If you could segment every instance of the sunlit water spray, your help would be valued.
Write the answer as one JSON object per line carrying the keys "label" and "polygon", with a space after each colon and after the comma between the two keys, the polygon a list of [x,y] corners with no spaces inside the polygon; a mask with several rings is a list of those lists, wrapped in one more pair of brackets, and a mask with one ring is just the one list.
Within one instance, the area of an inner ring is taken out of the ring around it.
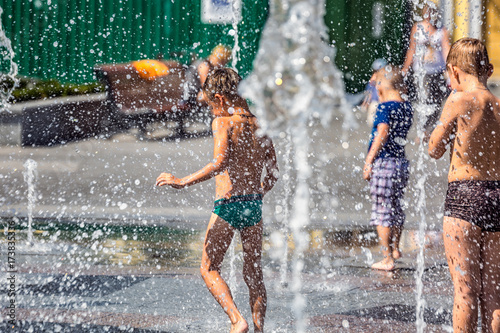
{"label": "sunlit water spray", "polygon": [[[0,93],[0,112],[7,111],[9,104],[9,99],[11,98],[13,89],[17,86],[18,82],[17,75],[18,72],[17,65],[13,60],[15,55],[11,45],[10,39],[5,35],[5,31],[3,30],[3,26],[0,21],[0,57],[1,61],[0,66],[0,86],[1,84]],[[0,20],[4,10],[0,7]]]}
{"label": "sunlit water spray", "polygon": [[287,286],[288,282],[287,276],[288,268],[288,242],[289,230],[288,223],[290,216],[289,204],[291,195],[291,170],[292,172],[291,156],[292,148],[291,133],[289,128],[286,133],[286,142],[284,159],[285,163],[283,180],[284,195],[282,203],[283,211],[282,231],[285,235],[282,235],[283,240],[282,247],[283,252],[281,256],[280,271],[280,282],[282,286]]}
{"label": "sunlit water spray", "polygon": [[232,11],[232,30],[230,30],[229,34],[233,36],[234,36],[234,44],[232,50],[232,62],[231,66],[235,71],[238,62],[238,58],[240,50],[239,43],[238,27],[238,23],[240,19],[239,14],[239,3],[237,0],[233,0],[231,5]]}
{"label": "sunlit water spray", "polygon": [[255,102],[256,112],[262,121],[263,130],[275,138],[291,133],[291,151],[296,184],[294,196],[292,200],[293,207],[287,228],[281,232],[285,241],[281,242],[285,247],[289,227],[292,234],[295,247],[293,254],[291,288],[294,295],[292,310],[295,316],[296,332],[307,332],[307,321],[305,315],[306,299],[302,292],[302,273],[304,265],[303,255],[309,246],[309,237],[305,229],[310,224],[309,208],[310,198],[308,181],[313,174],[308,155],[311,141],[310,128],[314,119],[319,119],[326,127],[336,111],[341,111],[346,129],[355,123],[351,111],[345,106],[344,89],[340,71],[334,66],[334,48],[326,43],[328,39],[323,19],[325,5],[324,1],[275,0],[270,2],[270,14],[261,38],[260,45],[252,74],[241,84],[241,94]]}
{"label": "sunlit water spray", "polygon": [[[231,4],[232,12],[232,28],[229,32],[230,35],[234,37],[234,44],[232,50],[232,61],[231,68],[237,71],[238,56],[240,50],[238,36],[238,25],[239,19],[238,2],[237,0],[233,0]],[[236,259],[235,249],[236,243],[236,234],[229,248],[229,263],[230,267],[229,286],[231,290],[235,290],[237,286],[236,273],[236,269],[235,265]]]}
{"label": "sunlit water spray", "polygon": [[[416,323],[417,333],[423,333],[426,327],[424,316],[426,304],[423,294],[423,277],[425,265],[425,236],[427,225],[426,215],[427,211],[425,186],[428,176],[428,172],[425,167],[426,150],[424,145],[425,129],[425,124],[428,116],[432,113],[431,106],[426,104],[427,96],[427,92],[424,86],[425,80],[425,76],[424,59],[426,51],[426,46],[422,43],[416,43],[414,61],[416,62],[414,80],[418,98],[416,105],[414,105],[417,117],[417,135],[419,139],[418,152],[418,157],[416,169],[416,176],[417,182],[415,186],[416,206],[416,212],[419,217],[419,227],[417,235],[417,243],[419,247],[417,258],[417,268],[415,273],[416,285]],[[425,2],[414,0],[414,13],[423,8]],[[422,21],[422,18],[414,14],[414,22]],[[440,52],[442,50],[435,50]]]}
{"label": "sunlit water spray", "polygon": [[28,187],[27,195],[28,203],[27,209],[28,227],[27,241],[29,245],[33,245],[33,233],[32,229],[33,215],[33,210],[35,203],[36,199],[35,188],[35,179],[37,163],[33,159],[28,159],[24,164],[24,179]]}

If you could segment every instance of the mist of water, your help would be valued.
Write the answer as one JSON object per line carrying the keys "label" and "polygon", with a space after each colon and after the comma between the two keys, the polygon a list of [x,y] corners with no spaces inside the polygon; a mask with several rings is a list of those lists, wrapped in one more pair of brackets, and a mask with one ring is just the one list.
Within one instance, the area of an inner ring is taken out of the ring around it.
{"label": "mist of water", "polygon": [[[425,233],[427,228],[426,213],[426,196],[425,185],[428,177],[428,173],[425,167],[425,159],[426,153],[424,143],[425,130],[424,128],[430,107],[425,104],[427,97],[427,93],[424,85],[425,71],[423,63],[426,50],[426,46],[421,43],[417,43],[414,58],[416,66],[414,81],[417,92],[418,100],[414,106],[417,117],[417,136],[420,140],[418,148],[418,157],[416,171],[416,179],[418,179],[415,188],[416,205],[415,207],[417,216],[419,216],[419,227],[417,235],[417,241],[419,248],[417,259],[417,268],[415,273],[416,285],[416,327],[418,333],[423,333],[425,329],[426,325],[424,318],[426,303],[423,294],[423,277],[425,265]],[[414,2],[415,8],[415,12],[423,6],[418,2]],[[415,15],[414,20],[416,23],[422,19]]]}
{"label": "mist of water", "polygon": [[232,29],[229,33],[234,36],[234,44],[232,50],[232,62],[231,66],[235,71],[238,62],[238,58],[240,50],[239,44],[238,25],[239,20],[238,13],[238,7],[237,9],[238,4],[237,0],[233,0],[231,8],[232,8]]}
{"label": "mist of water", "polygon": [[[306,229],[310,222],[309,203],[310,199],[308,182],[313,175],[308,158],[311,139],[310,126],[316,118],[326,127],[334,114],[339,111],[347,127],[354,122],[351,111],[345,106],[344,87],[340,72],[333,63],[335,55],[334,48],[327,43],[326,27],[323,20],[325,5],[324,1],[275,0],[270,2],[270,15],[261,37],[260,45],[252,73],[241,85],[241,94],[255,102],[256,112],[261,120],[264,131],[275,137],[282,136],[291,133],[289,150],[293,155],[293,168],[296,186],[292,202],[293,206],[290,219],[283,220],[289,225],[283,228],[282,246],[286,246],[287,232],[291,231],[295,248],[293,253],[291,289],[294,295],[292,310],[295,316],[296,332],[304,332],[308,329],[304,311],[308,301],[302,293],[302,273],[304,265],[303,256],[309,245],[309,238]],[[279,253],[288,253],[286,248]],[[290,173],[282,177],[292,177]],[[282,270],[286,268],[282,262]]]}
{"label": "mist of water", "polygon": [[24,178],[26,183],[28,187],[27,196],[28,201],[27,210],[28,226],[28,230],[27,241],[29,245],[33,245],[33,233],[32,229],[33,215],[33,210],[35,203],[36,199],[35,186],[35,179],[37,163],[33,159],[28,159],[24,165],[25,170],[24,171]]}
{"label": "mist of water", "polygon": [[[0,112],[6,111],[8,110],[9,102],[8,102],[12,95],[12,92],[17,85],[19,81],[17,77],[18,70],[17,65],[14,61],[15,54],[12,48],[11,41],[6,35],[1,22],[0,23],[0,51],[1,61],[2,65],[9,69],[7,72],[0,72],[0,85],[2,86],[0,90]],[[0,7],[0,18],[3,13],[3,9]]]}

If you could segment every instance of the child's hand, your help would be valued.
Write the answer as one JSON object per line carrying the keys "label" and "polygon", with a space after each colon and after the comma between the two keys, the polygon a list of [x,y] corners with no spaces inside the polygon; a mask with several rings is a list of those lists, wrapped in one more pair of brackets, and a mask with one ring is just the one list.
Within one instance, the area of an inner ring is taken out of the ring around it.
{"label": "child's hand", "polygon": [[179,189],[185,187],[185,184],[182,184],[181,179],[178,178],[168,173],[161,173],[159,177],[157,178],[156,182],[156,186],[161,186],[168,185],[174,188]]}
{"label": "child's hand", "polygon": [[363,179],[367,180],[368,182],[371,179],[372,165],[367,163],[365,163],[363,170]]}

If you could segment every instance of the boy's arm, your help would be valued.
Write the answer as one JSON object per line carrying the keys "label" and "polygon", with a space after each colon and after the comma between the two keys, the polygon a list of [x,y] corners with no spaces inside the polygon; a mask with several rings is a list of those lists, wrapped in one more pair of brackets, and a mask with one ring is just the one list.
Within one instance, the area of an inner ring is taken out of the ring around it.
{"label": "boy's arm", "polygon": [[266,170],[266,174],[262,183],[263,195],[267,194],[274,186],[278,179],[279,172],[276,155],[273,143],[270,138],[266,138],[266,157],[265,155],[266,160],[265,164]]}
{"label": "boy's arm", "polygon": [[229,139],[228,131],[229,127],[229,122],[220,118],[216,118],[213,122],[212,127],[214,138],[214,160],[198,171],[181,179],[177,178],[170,174],[163,172],[157,180],[157,186],[169,185],[175,188],[181,188],[199,183],[209,179],[224,171],[226,167]]}
{"label": "boy's arm", "polygon": [[456,128],[456,124],[457,116],[466,105],[461,97],[462,93],[452,93],[448,98],[444,106],[443,111],[438,124],[432,133],[429,142],[428,152],[431,157],[437,159],[441,158],[447,149],[448,146],[453,138],[452,137]]}
{"label": "boy's arm", "polygon": [[366,180],[370,180],[371,177],[372,165],[375,159],[378,155],[387,141],[389,132],[389,124],[385,123],[380,123],[377,127],[377,133],[373,141],[369,151],[366,157],[363,172],[363,178]]}

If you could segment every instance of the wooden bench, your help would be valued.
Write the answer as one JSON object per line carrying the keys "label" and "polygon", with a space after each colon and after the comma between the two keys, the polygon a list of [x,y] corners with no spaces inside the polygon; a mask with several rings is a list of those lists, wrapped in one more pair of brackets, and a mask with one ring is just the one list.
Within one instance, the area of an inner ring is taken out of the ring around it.
{"label": "wooden bench", "polygon": [[97,78],[105,84],[110,112],[117,129],[128,129],[134,126],[139,127],[139,135],[144,136],[148,134],[147,126],[152,123],[160,121],[164,123],[171,121],[177,122],[176,135],[181,136],[185,135],[184,122],[190,114],[190,107],[183,99],[185,76],[185,68],[176,61],[163,61],[169,67],[169,74],[150,80],[140,77],[138,72],[131,63],[107,65],[102,65],[94,68]]}

